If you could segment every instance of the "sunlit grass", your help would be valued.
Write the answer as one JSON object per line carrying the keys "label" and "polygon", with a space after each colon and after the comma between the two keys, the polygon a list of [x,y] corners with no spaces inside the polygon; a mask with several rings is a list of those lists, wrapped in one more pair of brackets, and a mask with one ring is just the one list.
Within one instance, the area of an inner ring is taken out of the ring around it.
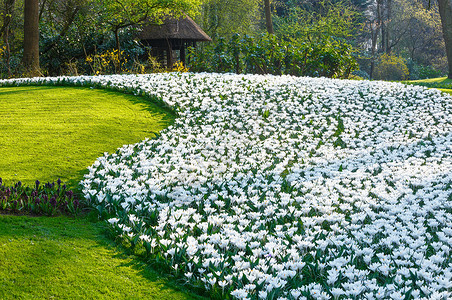
{"label": "sunlit grass", "polygon": [[113,152],[122,145],[134,143],[153,136],[172,122],[175,116],[143,98],[104,90],[84,88],[52,87],[40,86],[42,87],[16,87],[0,88],[0,109],[1,113],[0,124],[0,177],[9,184],[20,180],[27,184],[31,184],[38,179],[42,182],[54,181],[60,178],[72,187],[77,185],[90,165],[105,152]]}
{"label": "sunlit grass", "polygon": [[418,80],[406,81],[403,83],[425,86],[431,88],[435,88],[441,91],[452,95],[452,79],[450,79],[446,77],[441,77],[439,78],[434,78]]}
{"label": "sunlit grass", "polygon": [[[112,152],[124,144],[135,143],[168,126],[174,120],[174,115],[142,98],[108,91],[85,88],[51,87],[30,87],[0,88],[0,175],[8,185],[20,180],[31,185],[37,178],[42,182],[55,180],[60,178],[74,188],[81,179],[86,169],[104,152]],[[0,215],[0,299],[191,299],[196,297],[167,278],[162,278],[138,258],[126,254],[121,250],[114,247],[104,233],[103,223],[93,223],[86,218],[74,219],[62,216],[57,218]]]}
{"label": "sunlit grass", "polygon": [[103,234],[103,223],[93,223],[83,219],[72,219],[65,217],[57,217],[53,218],[43,217],[10,216],[0,215],[0,299],[159,299],[193,299],[195,296],[179,289],[165,278],[160,278],[158,274],[135,257],[123,254],[115,248]]}
{"label": "sunlit grass", "polygon": [[441,77],[437,78],[431,78],[427,79],[413,80],[408,82],[417,83],[422,83],[420,82],[427,83],[452,83],[452,79],[450,79],[446,77]]}

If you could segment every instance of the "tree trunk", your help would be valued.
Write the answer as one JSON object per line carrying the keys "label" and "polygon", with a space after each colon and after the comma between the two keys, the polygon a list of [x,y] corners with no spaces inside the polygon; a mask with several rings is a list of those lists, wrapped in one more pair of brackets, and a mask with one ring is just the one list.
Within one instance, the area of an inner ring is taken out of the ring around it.
{"label": "tree trunk", "polygon": [[442,26],[445,43],[446,51],[448,62],[448,78],[452,79],[452,0],[438,0],[439,7],[439,11],[441,19]]}
{"label": "tree trunk", "polygon": [[270,34],[274,34],[273,26],[272,22],[271,11],[270,0],[264,0],[265,14],[266,20],[266,24],[267,32]]}
{"label": "tree trunk", "polygon": [[371,32],[371,63],[370,68],[369,79],[373,80],[373,76],[375,65],[375,63],[377,51],[377,41],[379,28],[379,24],[378,21],[375,25],[375,28],[373,28],[373,23],[371,22],[369,26],[370,26]]}
{"label": "tree trunk", "polygon": [[390,54],[391,50],[390,43],[390,37],[389,22],[391,21],[392,15],[392,0],[387,0],[386,14],[386,18],[385,22],[389,25],[386,26],[385,41],[385,47],[384,49],[385,53]]}
{"label": "tree trunk", "polygon": [[27,76],[40,76],[39,57],[39,0],[24,0],[24,47],[23,62],[25,70]]}
{"label": "tree trunk", "polygon": [[8,0],[6,1],[5,2],[5,6],[3,16],[3,25],[1,33],[2,33],[5,46],[5,52],[6,64],[8,72],[9,79],[12,75],[11,71],[10,62],[11,53],[9,39],[10,32],[10,28],[15,0]]}

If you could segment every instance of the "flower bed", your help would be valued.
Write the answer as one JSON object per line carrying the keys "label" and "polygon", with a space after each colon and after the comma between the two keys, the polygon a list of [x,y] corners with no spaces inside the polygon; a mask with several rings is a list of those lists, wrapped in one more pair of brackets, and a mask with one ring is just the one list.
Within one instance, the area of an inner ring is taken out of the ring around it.
{"label": "flower bed", "polygon": [[122,147],[117,152],[100,157],[89,170],[82,184],[86,198],[97,207],[100,213],[114,213],[109,221],[117,236],[127,241],[134,247],[144,249],[151,260],[166,265],[172,272],[185,278],[188,283],[206,288],[213,297],[288,299],[374,299],[447,298],[452,296],[452,98],[434,90],[394,83],[286,77],[206,74],[160,74],[156,75],[110,76],[32,79],[21,83],[82,84],[112,88],[159,98],[177,111],[179,118],[157,138]]}

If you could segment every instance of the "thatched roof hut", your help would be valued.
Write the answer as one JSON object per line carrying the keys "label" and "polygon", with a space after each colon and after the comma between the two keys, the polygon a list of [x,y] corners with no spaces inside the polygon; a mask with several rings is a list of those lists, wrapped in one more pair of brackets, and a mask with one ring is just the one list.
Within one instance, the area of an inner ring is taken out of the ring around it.
{"label": "thatched roof hut", "polygon": [[187,47],[191,46],[195,47],[197,42],[204,42],[213,40],[188,16],[184,16],[177,19],[173,18],[168,18],[163,20],[163,24],[159,25],[152,24],[143,26],[138,30],[137,38],[141,40],[142,43],[152,48],[152,55],[158,57],[165,63],[167,67],[171,67],[178,57],[185,65],[186,61],[186,57],[185,53]]}

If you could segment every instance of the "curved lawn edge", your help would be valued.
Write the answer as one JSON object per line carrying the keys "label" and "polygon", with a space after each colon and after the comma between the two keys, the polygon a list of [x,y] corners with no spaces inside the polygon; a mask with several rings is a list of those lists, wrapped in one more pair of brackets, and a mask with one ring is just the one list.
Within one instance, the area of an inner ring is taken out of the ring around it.
{"label": "curved lawn edge", "polygon": [[77,188],[88,168],[95,160],[105,152],[113,152],[121,146],[157,136],[159,131],[171,125],[176,116],[173,111],[148,97],[135,96],[111,89],[94,89],[87,85],[49,84],[19,84],[14,82],[2,83],[2,107],[7,113],[0,122],[2,129],[0,175],[3,179],[3,183],[8,185],[18,181],[33,186],[36,179],[43,183],[55,181],[60,178],[72,188]]}
{"label": "curved lawn edge", "polygon": [[110,75],[90,76],[83,76],[70,76],[48,77],[20,78],[6,79],[0,80],[0,87],[38,86],[58,86],[63,87],[67,86],[72,87],[81,87],[94,88],[142,97],[148,100],[164,109],[168,112],[177,116],[177,111],[174,106],[171,106],[160,98],[153,95],[148,94],[143,91],[138,92],[135,88],[121,87],[107,83],[108,84],[103,84],[94,79],[99,78],[107,77]]}

